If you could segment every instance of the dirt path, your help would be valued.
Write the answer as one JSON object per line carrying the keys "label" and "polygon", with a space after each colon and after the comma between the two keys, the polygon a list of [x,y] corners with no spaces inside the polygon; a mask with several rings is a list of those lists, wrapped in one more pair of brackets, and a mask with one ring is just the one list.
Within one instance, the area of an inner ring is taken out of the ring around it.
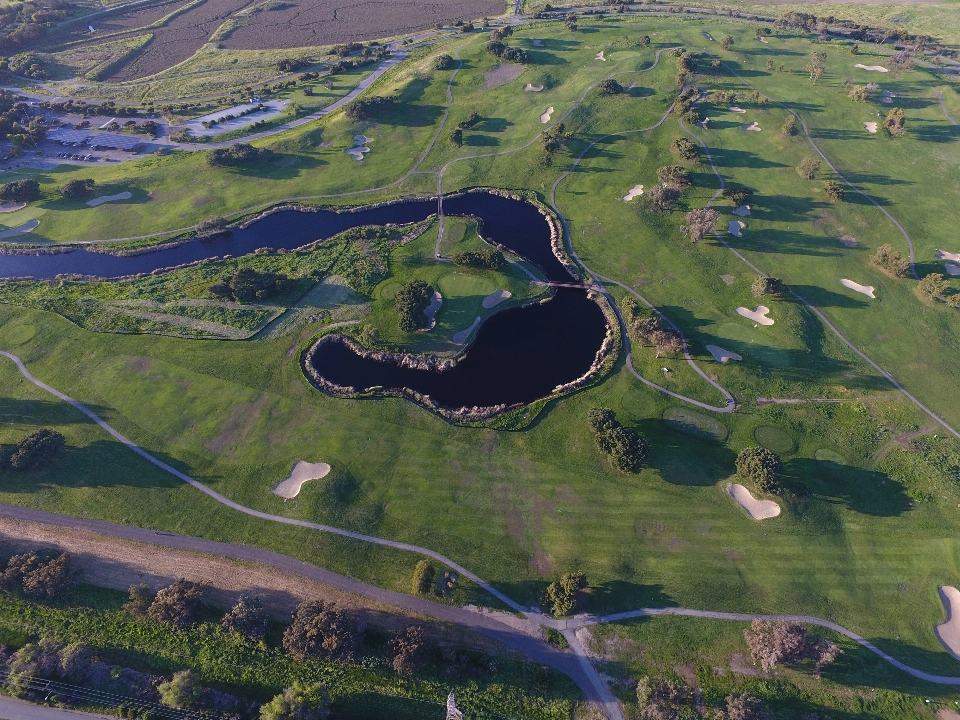
{"label": "dirt path", "polygon": [[906,450],[910,450],[910,442],[917,437],[931,433],[936,429],[937,425],[933,424],[927,424],[918,430],[901,434],[892,438],[871,455],[866,465],[866,469],[871,470],[877,466],[889,453],[893,449],[898,446]]}

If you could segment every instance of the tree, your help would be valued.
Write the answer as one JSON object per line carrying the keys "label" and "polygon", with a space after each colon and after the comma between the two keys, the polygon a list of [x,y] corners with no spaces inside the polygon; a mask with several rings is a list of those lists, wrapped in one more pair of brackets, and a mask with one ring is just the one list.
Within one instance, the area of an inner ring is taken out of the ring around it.
{"label": "tree", "polygon": [[754,193],[753,189],[737,186],[726,186],[722,192],[723,197],[730,200],[734,206],[740,206],[749,201]]}
{"label": "tree", "polygon": [[223,278],[208,288],[209,292],[215,296],[240,302],[262,301],[276,294],[280,294],[290,289],[291,281],[285,275],[274,273],[262,273],[250,268],[244,268],[229,276]]}
{"label": "tree", "polygon": [[896,277],[905,278],[910,269],[910,264],[908,260],[902,257],[901,253],[893,249],[892,245],[888,244],[884,244],[878,248],[874,255],[871,257],[871,261],[878,266],[889,272]]}
{"label": "tree", "polygon": [[157,690],[162,704],[173,708],[188,709],[199,699],[202,693],[202,688],[199,683],[199,676],[191,670],[184,670],[174,674],[172,679],[157,686]]}
{"label": "tree", "polygon": [[720,39],[720,48],[724,50],[728,50],[732,47],[734,43],[734,39],[730,35],[726,34]]}
{"label": "tree", "polygon": [[799,624],[779,621],[758,620],[753,621],[750,628],[744,630],[744,638],[750,650],[754,663],[760,666],[764,672],[768,672],[780,664],[796,664],[804,660],[807,655],[808,641],[806,628]]}
{"label": "tree", "polygon": [[269,159],[274,153],[268,148],[257,148],[244,142],[225,148],[216,148],[207,152],[207,164],[212,167],[230,167],[257,161]]}
{"label": "tree", "polygon": [[905,133],[905,117],[903,109],[899,108],[892,108],[887,114],[883,122],[883,126],[891,136],[898,137],[902,137]]}
{"label": "tree", "polygon": [[268,622],[268,618],[259,598],[241,594],[237,602],[221,621],[222,625],[233,632],[244,636],[253,642],[258,642],[265,636]]}
{"label": "tree", "polygon": [[362,120],[367,119],[386,111],[392,109],[396,102],[396,98],[389,96],[374,96],[367,98],[359,98],[348,105],[346,109],[346,114],[350,119],[357,120]]}
{"label": "tree", "polygon": [[726,697],[726,709],[717,712],[717,720],[768,720],[772,716],[761,700],[747,693],[735,693]]}
{"label": "tree", "polygon": [[782,126],[781,130],[781,134],[785,136],[791,136],[796,134],[796,119],[794,115],[790,114],[787,117]]}
{"label": "tree", "polygon": [[844,200],[846,191],[844,185],[837,181],[830,180],[825,183],[824,188],[825,193],[829,199],[835,202],[839,202]]}
{"label": "tree", "polygon": [[405,332],[412,332],[426,326],[428,321],[424,311],[429,306],[434,294],[434,289],[422,280],[414,279],[402,286],[395,296],[394,303],[398,318],[398,326]]}
{"label": "tree", "polygon": [[449,137],[451,144],[457,147],[461,147],[463,144],[463,129],[457,128],[452,131]]}
{"label": "tree", "polygon": [[592,408],[588,414],[588,422],[594,433],[598,448],[607,455],[614,467],[622,472],[639,473],[648,454],[647,442],[634,430],[626,428],[617,420],[614,411],[606,408]]}
{"label": "tree", "polygon": [[203,589],[200,584],[180,578],[171,585],[159,591],[148,609],[148,614],[151,619],[160,622],[168,623],[178,628],[183,628],[188,626],[196,620],[204,600],[203,595]]}
{"label": "tree", "polygon": [[675,187],[680,188],[692,185],[692,182],[689,171],[684,167],[680,165],[671,165],[658,168],[657,173],[658,179],[662,184]]}
{"label": "tree", "polygon": [[934,299],[942,295],[949,286],[947,281],[943,274],[939,273],[931,273],[923,278],[920,282],[918,288],[921,294],[929,299]]}
{"label": "tree", "polygon": [[142,584],[134,585],[129,588],[128,602],[123,605],[123,610],[135,618],[142,619],[147,617],[149,609],[153,599],[146,585]]}
{"label": "tree", "polygon": [[946,298],[946,303],[952,308],[960,308],[960,293],[955,293]]}
{"label": "tree", "polygon": [[851,87],[848,93],[848,97],[855,102],[866,102],[869,98],[869,93],[866,87],[867,86],[855,85]]}
{"label": "tree", "polygon": [[552,583],[546,588],[546,597],[548,605],[550,605],[552,614],[558,618],[569,614],[575,609],[578,595],[587,585],[586,575],[582,572],[563,574],[559,580]]}
{"label": "tree", "polygon": [[899,70],[906,70],[911,67],[913,62],[911,54],[906,51],[900,51],[891,56],[890,61],[895,68]]}
{"label": "tree", "polygon": [[821,166],[820,161],[813,157],[807,155],[801,162],[796,169],[799,176],[805,179],[810,180],[814,179],[816,172],[818,172]]}
{"label": "tree", "polygon": [[811,82],[815,83],[821,78],[824,73],[825,69],[826,53],[818,51],[812,53],[810,60],[804,69],[808,71]]}
{"label": "tree", "polygon": [[69,181],[60,187],[60,192],[65,198],[72,199],[80,198],[85,196],[92,190],[95,185],[95,181],[90,178],[85,179],[74,179]]}
{"label": "tree", "polygon": [[15,202],[28,202],[35,201],[40,199],[40,189],[39,182],[31,177],[26,179],[18,180],[3,184],[0,188],[0,200]]}
{"label": "tree", "polygon": [[776,278],[763,276],[761,275],[756,278],[751,286],[751,291],[755,297],[762,297],[768,295],[779,296],[783,291],[783,285],[782,281]]}
{"label": "tree", "polygon": [[16,471],[26,471],[40,468],[48,464],[61,453],[65,445],[65,437],[58,432],[47,429],[40,429],[17,442],[11,451],[7,460],[9,467]]}
{"label": "tree", "polygon": [[682,159],[689,161],[696,161],[699,156],[699,148],[687,138],[681,136],[676,138],[671,145],[671,151]]}
{"label": "tree", "polygon": [[696,243],[703,239],[706,235],[712,231],[720,217],[720,213],[710,207],[689,211],[685,216],[686,224],[681,226],[681,230],[687,233],[691,241]]}
{"label": "tree", "polygon": [[693,702],[694,698],[692,690],[684,685],[667,679],[642,677],[637,684],[636,692],[641,717],[645,720],[674,720],[684,717],[693,717]]}
{"label": "tree", "polygon": [[850,53],[853,55],[858,55],[860,51],[860,47],[859,44],[854,43],[850,48]]}
{"label": "tree", "polygon": [[424,632],[422,626],[408,626],[402,633],[398,633],[390,640],[388,649],[393,657],[391,664],[393,668],[398,674],[405,675],[413,674],[422,666],[424,659]]}
{"label": "tree", "polygon": [[435,568],[426,560],[420,560],[415,567],[412,578],[412,589],[414,594],[424,595],[432,592],[436,572]]}
{"label": "tree", "polygon": [[67,585],[70,579],[69,566],[70,558],[69,554],[50,551],[39,553],[32,551],[10,557],[0,578],[0,584],[9,590],[18,590],[32,597],[45,596],[50,599],[60,593]]}
{"label": "tree", "polygon": [[622,94],[624,90],[623,86],[615,80],[609,77],[601,82],[598,87],[600,92],[607,95],[613,95]]}
{"label": "tree", "polygon": [[293,622],[285,631],[283,637],[283,647],[293,657],[298,660],[304,660],[320,658],[345,659],[352,657],[356,644],[357,627],[353,620],[341,609],[334,604],[319,600],[302,602],[293,613]]}
{"label": "tree", "polygon": [[324,686],[320,683],[308,684],[295,681],[293,686],[289,687],[261,707],[260,714],[261,720],[327,720],[330,714],[329,707],[329,696]]}
{"label": "tree", "polygon": [[773,492],[777,490],[783,471],[783,466],[779,457],[765,448],[759,447],[750,447],[740,451],[736,460],[737,473],[743,480],[751,482],[764,492]]}
{"label": "tree", "polygon": [[454,66],[455,62],[454,58],[447,54],[442,54],[435,59],[434,64],[434,68],[437,70],[446,70],[450,69]]}
{"label": "tree", "polygon": [[662,213],[668,212],[680,197],[681,193],[680,188],[669,185],[665,186],[661,185],[649,189],[643,196],[644,205],[657,212]]}
{"label": "tree", "polygon": [[454,254],[451,259],[454,264],[467,267],[471,267],[479,269],[499,269],[505,266],[507,263],[502,251],[496,248],[486,247],[478,251],[466,251]]}

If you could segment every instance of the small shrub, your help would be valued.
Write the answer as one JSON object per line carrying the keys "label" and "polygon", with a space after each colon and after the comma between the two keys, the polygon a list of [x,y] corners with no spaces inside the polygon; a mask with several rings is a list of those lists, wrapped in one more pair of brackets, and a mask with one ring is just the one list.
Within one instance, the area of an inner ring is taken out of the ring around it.
{"label": "small shrub", "polygon": [[189,709],[201,698],[202,688],[199,683],[199,676],[191,670],[184,670],[173,675],[172,679],[157,686],[157,690],[161,703],[169,707],[183,709]]}
{"label": "small shrub", "polygon": [[430,593],[433,587],[436,571],[432,564],[425,560],[420,560],[415,567],[412,578],[412,589],[414,594],[423,595]]}
{"label": "small shrub", "polygon": [[259,598],[241,594],[238,601],[222,620],[221,624],[228,629],[245,637],[253,642],[258,642],[265,636],[268,622],[268,618]]}
{"label": "small shrub", "polygon": [[329,696],[324,686],[319,683],[307,684],[295,681],[293,686],[287,688],[261,707],[260,714],[260,720],[326,720],[330,717],[329,704]]}
{"label": "small shrub", "polygon": [[391,666],[399,675],[411,675],[421,668],[424,663],[424,632],[422,626],[408,626],[403,632],[395,634],[389,643],[389,650],[392,656]]}
{"label": "small shrub", "polygon": [[846,189],[840,182],[831,180],[826,182],[824,186],[824,192],[831,201],[840,202],[845,199]]}
{"label": "small shrub", "polygon": [[142,619],[147,617],[149,609],[153,599],[146,584],[132,585],[129,589],[128,602],[123,605],[123,610],[135,618]]}
{"label": "small shrub", "polygon": [[757,276],[751,286],[751,290],[755,298],[769,295],[778,296],[782,294],[784,290],[783,282],[778,278],[762,276]]}
{"label": "small shrub", "polygon": [[560,579],[550,584],[546,590],[546,602],[550,606],[552,614],[558,617],[569,615],[576,607],[578,594],[587,586],[586,575],[582,572],[563,574]]}
{"label": "small shrub", "polygon": [[813,180],[821,165],[819,160],[810,156],[806,156],[801,162],[796,169],[799,176],[808,180]]}
{"label": "small shrub", "polygon": [[864,103],[869,99],[869,92],[865,86],[855,85],[848,91],[848,96],[852,101]]}
{"label": "small shrub", "polygon": [[730,201],[736,206],[741,206],[748,202],[751,198],[754,192],[751,188],[736,186],[726,186],[722,192],[722,196]]}
{"label": "small shrub", "polygon": [[65,437],[58,432],[47,429],[40,429],[17,442],[7,456],[5,464],[14,471],[27,471],[37,469],[49,464],[60,454],[65,446]]}

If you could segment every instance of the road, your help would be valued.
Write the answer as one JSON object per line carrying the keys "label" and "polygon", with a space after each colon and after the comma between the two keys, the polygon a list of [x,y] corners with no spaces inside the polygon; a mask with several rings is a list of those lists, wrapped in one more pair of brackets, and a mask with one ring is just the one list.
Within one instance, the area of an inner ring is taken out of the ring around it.
{"label": "road", "polygon": [[109,716],[86,713],[77,711],[50,707],[38,705],[6,697],[0,696],[0,717],[4,720],[101,720],[108,717],[112,718],[115,716]]}

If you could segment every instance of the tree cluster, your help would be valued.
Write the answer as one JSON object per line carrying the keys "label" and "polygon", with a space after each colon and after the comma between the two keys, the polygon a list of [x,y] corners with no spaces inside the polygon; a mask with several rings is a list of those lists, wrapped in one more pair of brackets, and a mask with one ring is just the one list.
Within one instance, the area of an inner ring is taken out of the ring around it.
{"label": "tree cluster", "polygon": [[736,459],[736,468],[738,476],[742,479],[753,484],[764,492],[776,492],[779,488],[779,483],[783,473],[783,464],[779,457],[768,449],[761,447],[750,447],[740,451]]}
{"label": "tree cluster", "polygon": [[312,64],[311,59],[306,57],[302,57],[300,58],[284,58],[278,61],[277,66],[279,71],[285,73],[291,73],[299,70]]}
{"label": "tree cluster", "polygon": [[565,124],[561,122],[544,131],[541,136],[541,145],[544,152],[544,157],[540,164],[548,167],[552,165],[552,158],[554,153],[558,152],[564,148],[564,141],[570,138],[571,134],[567,132]]}
{"label": "tree cluster", "polygon": [[722,192],[722,197],[731,201],[733,205],[738,207],[745,204],[750,200],[754,193],[752,189],[746,187],[730,185],[724,188]]}
{"label": "tree cluster", "polygon": [[456,62],[453,57],[447,54],[442,54],[435,59],[434,64],[434,68],[437,70],[448,70],[453,68]]}
{"label": "tree cluster", "polygon": [[355,100],[346,107],[346,114],[350,119],[357,120],[365,120],[392,109],[396,103],[396,98],[391,96],[372,96],[368,98],[361,97]]}
{"label": "tree cluster", "polygon": [[13,447],[0,452],[0,469],[4,469],[16,471],[27,471],[40,468],[52,462],[62,451],[65,446],[65,438],[61,433],[47,429],[40,429],[19,440]]}
{"label": "tree cluster", "polygon": [[85,179],[72,179],[60,187],[60,192],[63,197],[70,199],[77,199],[86,196],[95,186],[95,180],[90,177]]}
{"label": "tree cluster", "polygon": [[147,610],[147,616],[154,621],[169,624],[177,628],[186,628],[197,621],[205,604],[203,587],[197,583],[180,578],[171,585],[159,591]]}
{"label": "tree cluster", "polygon": [[323,658],[336,659],[348,659],[352,657],[358,641],[359,629],[354,621],[340,608],[333,603],[320,600],[312,600],[301,603],[293,613],[292,623],[283,634],[283,647],[293,657],[298,660],[306,660]]}
{"label": "tree cluster", "polygon": [[689,170],[680,165],[671,165],[667,166],[663,166],[657,169],[657,177],[661,184],[678,188],[684,188],[693,184]]}
{"label": "tree cluster", "polygon": [[260,714],[260,720],[327,720],[330,716],[329,705],[330,701],[328,692],[322,684],[318,683],[307,684],[296,681],[292,686],[285,689],[278,695],[261,707]]}
{"label": "tree cluster", "polygon": [[871,258],[872,262],[892,275],[901,278],[906,277],[910,269],[910,262],[889,244],[884,244],[879,247]]}
{"label": "tree cluster", "polygon": [[0,200],[11,202],[28,202],[35,201],[40,199],[40,187],[38,181],[32,178],[25,178],[0,185]]}
{"label": "tree cluster", "polygon": [[501,250],[490,247],[475,251],[467,251],[456,253],[451,258],[454,264],[462,266],[480,269],[500,269],[506,265],[506,260]]}
{"label": "tree cluster", "polygon": [[207,156],[208,165],[215,167],[229,167],[270,159],[273,154],[272,150],[265,148],[257,148],[244,142],[225,148],[218,148],[208,151]]}
{"label": "tree cluster", "polygon": [[497,41],[490,41],[486,47],[487,51],[502,60],[508,62],[523,64],[529,63],[531,58],[528,52],[522,48],[506,46],[504,43]]}
{"label": "tree cluster", "polygon": [[810,660],[817,675],[842,652],[833,642],[826,638],[809,635],[806,628],[800,624],[777,621],[754,620],[749,629],[744,630],[744,636],[754,662],[767,673],[778,665],[795,665]]}
{"label": "tree cluster", "polygon": [[822,165],[819,160],[810,156],[806,156],[796,168],[797,173],[800,177],[807,180],[813,180]]}
{"label": "tree cluster", "polygon": [[234,275],[223,277],[216,284],[209,286],[209,292],[214,296],[239,302],[245,302],[262,301],[276,294],[286,292],[293,282],[283,274],[257,271],[249,268],[238,270]]}
{"label": "tree cluster", "polygon": [[625,90],[621,84],[612,78],[609,78],[602,81],[598,86],[598,88],[601,94],[614,95],[622,94]]}
{"label": "tree cluster", "polygon": [[758,275],[753,282],[751,286],[752,295],[757,298],[769,295],[776,296],[782,295],[785,290],[784,283],[779,278]]}
{"label": "tree cluster", "polygon": [[46,35],[48,24],[69,18],[75,11],[78,6],[64,0],[49,0],[42,4],[35,2],[19,2],[4,4],[0,8],[0,54],[7,56],[15,53],[21,48],[33,46]]}
{"label": "tree cluster", "polygon": [[665,325],[656,314],[641,313],[634,305],[629,305],[629,310],[626,318],[628,338],[637,345],[653,346],[657,349],[657,357],[663,354],[667,354],[681,352],[684,347],[683,342],[679,334],[671,328]]}
{"label": "tree cluster", "polygon": [[685,224],[681,225],[681,230],[689,236],[691,241],[695,243],[701,240],[714,229],[716,223],[720,218],[720,213],[710,208],[703,208],[690,211],[685,215]]}
{"label": "tree cluster", "polygon": [[428,321],[424,311],[431,303],[434,293],[434,288],[422,280],[414,279],[402,286],[396,295],[394,301],[400,329],[406,332],[412,332],[426,326]]}
{"label": "tree cluster", "polygon": [[588,421],[599,449],[606,454],[615,468],[623,472],[639,473],[647,457],[648,449],[646,441],[633,429],[624,427],[617,419],[614,411],[607,408],[592,408],[588,414]]}
{"label": "tree cluster", "polygon": [[693,78],[698,69],[699,60],[701,56],[699,53],[693,53],[683,50],[676,55],[677,63],[677,72],[674,83],[678,86],[684,86]]}
{"label": "tree cluster", "polygon": [[694,717],[694,698],[692,690],[685,685],[668,679],[644,677],[637,683],[636,693],[640,712],[640,717],[644,720],[675,720],[679,718]]}
{"label": "tree cluster", "polygon": [[476,112],[472,111],[466,118],[458,123],[458,129],[468,129],[473,127],[479,123],[483,118]]}
{"label": "tree cluster", "polygon": [[42,118],[38,116],[31,116],[32,109],[14,93],[10,91],[0,89],[0,139],[9,139],[16,149],[27,146],[35,146],[46,138],[46,128]]}
{"label": "tree cluster", "polygon": [[221,625],[231,631],[241,635],[253,642],[259,642],[266,634],[268,623],[268,618],[259,598],[241,594],[237,602],[222,619]]}
{"label": "tree cluster", "polygon": [[694,162],[698,160],[700,151],[697,145],[687,138],[679,135],[671,144],[671,151],[683,160]]}
{"label": "tree cluster", "polygon": [[550,584],[546,590],[545,600],[552,614],[557,617],[569,615],[576,607],[579,594],[587,587],[587,579],[583,572],[563,574],[558,580]]}
{"label": "tree cluster", "polygon": [[892,137],[902,137],[905,133],[905,115],[903,109],[899,108],[893,108],[888,111],[883,123],[884,128]]}
{"label": "tree cluster", "polygon": [[676,202],[680,199],[682,192],[680,187],[673,185],[659,185],[651,188],[643,194],[643,205],[652,210],[659,213],[664,213],[670,211]]}
{"label": "tree cluster", "polygon": [[10,557],[0,577],[0,584],[5,590],[21,592],[30,597],[53,598],[62,592],[71,581],[69,554],[50,551],[30,552]]}

